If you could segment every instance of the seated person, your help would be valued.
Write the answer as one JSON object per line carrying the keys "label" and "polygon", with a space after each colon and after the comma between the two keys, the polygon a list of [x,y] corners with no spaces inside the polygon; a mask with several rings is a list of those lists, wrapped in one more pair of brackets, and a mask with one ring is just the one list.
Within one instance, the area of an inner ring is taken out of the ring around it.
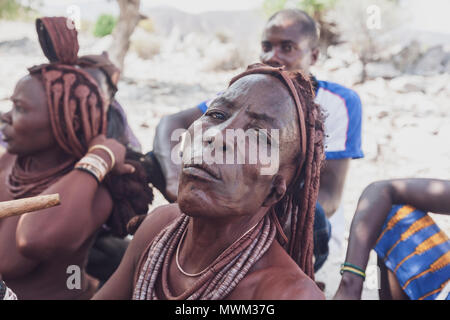
{"label": "seated person", "polygon": [[[324,299],[323,294],[313,281],[313,225],[315,205],[318,192],[320,169],[323,158],[323,123],[319,106],[314,103],[311,85],[300,73],[289,72],[259,64],[250,66],[248,71],[233,78],[227,90],[212,102],[206,114],[191,125],[188,132],[194,139],[192,143],[185,143],[183,150],[183,165],[180,177],[177,203],[157,208],[144,221],[137,231],[118,269],[93,299]],[[258,137],[257,146],[270,145],[279,150],[279,156],[275,161],[278,171],[262,174],[264,167],[260,158],[253,164],[249,161],[250,151],[257,147],[246,138],[238,144],[236,139],[218,139],[231,130],[248,130]],[[201,157],[204,150],[210,150],[212,145],[215,153],[223,150],[222,156],[235,161],[237,155],[244,155],[244,165],[220,161],[207,163]],[[197,138],[194,132],[196,125],[204,130],[204,134]]]}
{"label": "seated person", "polygon": [[[138,154],[141,148],[140,144],[128,125],[125,112],[115,98],[115,95],[118,90],[117,86],[120,76],[120,70],[110,61],[106,52],[104,52],[100,55],[85,55],[77,59],[77,65],[92,76],[105,94],[105,104],[109,106],[107,113],[107,124],[106,137],[113,138],[128,148],[128,154],[134,150],[136,161],[143,156]],[[98,235],[90,252],[87,267],[87,272],[99,280],[101,285],[107,280],[118,266],[121,260],[129,242],[128,240],[113,236],[110,230],[103,225]],[[71,37],[70,35],[75,33],[64,26],[60,26],[57,33],[54,32],[54,22],[63,19],[58,17],[45,17],[37,20],[37,29],[39,41],[42,49],[49,61],[56,61],[59,54],[58,50],[67,50],[67,48],[72,48],[76,49],[79,45],[77,37]],[[64,33],[66,42],[62,45],[60,42]],[[156,179],[148,179],[152,182]]]}
{"label": "seated person", "polygon": [[433,179],[399,179],[373,183],[366,188],[361,196],[352,222],[346,258],[341,270],[342,278],[335,299],[361,299],[362,290],[366,267],[368,262],[370,250],[374,248],[378,255],[378,265],[380,269],[380,299],[415,299],[450,299],[450,241],[446,234],[436,225],[427,212],[450,214],[450,181]]}
{"label": "seated person", "polygon": [[[5,187],[0,188],[0,202],[43,194],[59,193],[62,205],[17,217],[6,218],[0,221],[0,273],[3,279],[20,299],[89,299],[95,291],[98,284],[85,274],[85,265],[88,253],[98,230],[106,224],[116,236],[127,235],[126,223],[137,214],[146,214],[152,198],[151,189],[147,186],[145,173],[139,162],[127,160],[125,147],[115,140],[106,138],[107,122],[106,115],[108,107],[105,103],[104,94],[94,79],[76,64],[78,48],[63,45],[76,39],[76,30],[67,34],[73,39],[61,38],[57,44],[74,50],[54,50],[59,54],[52,63],[40,65],[29,69],[29,74],[18,82],[11,98],[13,105],[12,110],[2,115],[2,132],[8,151],[0,157],[0,181],[6,181]],[[70,289],[67,285],[69,266],[79,266],[81,288]],[[49,21],[53,30],[59,30],[67,25],[64,17]]]}
{"label": "seated person", "polygon": [[[344,235],[344,217],[340,204],[350,160],[363,157],[361,146],[361,120],[362,114],[360,98],[357,93],[338,84],[325,81],[320,81],[311,76],[315,92],[315,102],[321,106],[325,114],[325,143],[326,159],[322,173],[316,214],[315,233],[315,265],[316,271],[322,266],[328,255],[328,242],[332,234],[338,245],[342,243]],[[284,65],[287,70],[295,71],[300,70],[306,74],[310,74],[310,68],[317,61],[319,53],[318,44],[319,40],[315,21],[304,12],[296,9],[287,9],[275,13],[268,21],[263,32],[260,58],[262,62],[273,66]],[[156,130],[153,152],[148,155],[149,158],[156,158],[161,167],[165,182],[162,192],[169,201],[176,201],[178,187],[179,167],[171,161],[171,154],[178,142],[169,140],[172,134],[177,128],[188,128],[192,122],[204,114],[212,100],[208,100],[195,107],[162,118]],[[333,233],[326,217],[333,221]]]}

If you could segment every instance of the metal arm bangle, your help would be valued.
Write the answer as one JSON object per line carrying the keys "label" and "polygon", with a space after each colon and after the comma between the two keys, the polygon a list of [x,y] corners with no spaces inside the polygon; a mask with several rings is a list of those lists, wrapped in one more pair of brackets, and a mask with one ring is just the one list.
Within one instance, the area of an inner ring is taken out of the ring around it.
{"label": "metal arm bangle", "polygon": [[92,150],[99,149],[103,150],[108,153],[108,154],[110,158],[112,163],[111,166],[111,171],[114,167],[115,163],[115,157],[112,151],[107,147],[103,145],[97,144],[99,145],[95,145],[90,148],[89,147],[88,153],[92,151]]}

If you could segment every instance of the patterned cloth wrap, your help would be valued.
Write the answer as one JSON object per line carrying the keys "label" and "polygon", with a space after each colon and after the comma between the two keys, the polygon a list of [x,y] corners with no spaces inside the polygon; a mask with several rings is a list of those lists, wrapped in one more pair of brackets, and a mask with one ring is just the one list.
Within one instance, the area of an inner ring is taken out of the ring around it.
{"label": "patterned cloth wrap", "polygon": [[[433,300],[438,298],[442,299],[441,291],[448,289],[450,274],[450,241],[446,234],[439,228],[427,213],[406,205],[395,205],[391,210],[383,226],[383,230],[374,249],[380,258],[384,260],[386,267],[394,273],[405,293],[413,300]],[[450,300],[448,292],[443,299]]]}

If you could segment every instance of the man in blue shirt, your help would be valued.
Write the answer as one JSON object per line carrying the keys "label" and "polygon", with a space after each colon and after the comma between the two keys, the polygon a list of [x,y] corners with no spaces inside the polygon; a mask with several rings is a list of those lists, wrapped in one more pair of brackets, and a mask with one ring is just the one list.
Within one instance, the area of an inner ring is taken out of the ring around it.
{"label": "man in blue shirt", "polygon": [[[318,270],[324,262],[328,254],[328,242],[331,236],[330,224],[327,218],[336,219],[338,215],[341,220],[340,226],[333,228],[337,240],[342,242],[344,233],[343,226],[343,216],[341,204],[342,194],[350,160],[364,157],[361,148],[361,122],[362,114],[360,98],[357,93],[352,90],[331,82],[317,80],[311,75],[312,80],[316,93],[316,102],[321,106],[325,116],[325,140],[326,160],[321,175],[320,188],[316,212],[315,233],[315,269]],[[304,12],[296,9],[287,9],[275,13],[268,21],[262,35],[260,60],[264,63],[274,66],[284,65],[287,70],[300,70],[305,74],[310,74],[310,67],[316,63],[319,53],[319,39],[316,25],[313,19]],[[166,181],[166,187],[162,194],[170,201],[176,201],[178,185],[179,166],[171,161],[172,148],[179,142],[170,141],[171,132],[179,128],[188,128],[190,124],[203,115],[212,100],[207,100],[197,106],[163,118],[157,127],[152,156],[156,157],[160,165]]]}

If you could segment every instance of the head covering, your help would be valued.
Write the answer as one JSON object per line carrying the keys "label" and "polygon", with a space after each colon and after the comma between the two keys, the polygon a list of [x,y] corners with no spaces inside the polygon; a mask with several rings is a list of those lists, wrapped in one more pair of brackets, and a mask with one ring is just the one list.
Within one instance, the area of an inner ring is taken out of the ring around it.
{"label": "head covering", "polygon": [[[40,44],[45,56],[47,57],[50,62],[57,62],[63,64],[73,65],[76,63],[79,49],[77,30],[70,24],[68,19],[64,17],[45,17],[36,19],[36,28]],[[63,27],[65,30],[61,31]]]}
{"label": "head covering", "polygon": [[50,64],[43,64],[29,69],[30,74],[41,74],[47,97],[52,129],[57,142],[64,151],[78,159],[84,155],[91,139],[100,134],[106,134],[106,118],[107,108],[104,95],[96,81],[86,72],[77,65],[79,47],[76,29],[72,27],[64,17],[54,17],[37,19],[36,26],[40,43],[44,53],[49,60]]}

